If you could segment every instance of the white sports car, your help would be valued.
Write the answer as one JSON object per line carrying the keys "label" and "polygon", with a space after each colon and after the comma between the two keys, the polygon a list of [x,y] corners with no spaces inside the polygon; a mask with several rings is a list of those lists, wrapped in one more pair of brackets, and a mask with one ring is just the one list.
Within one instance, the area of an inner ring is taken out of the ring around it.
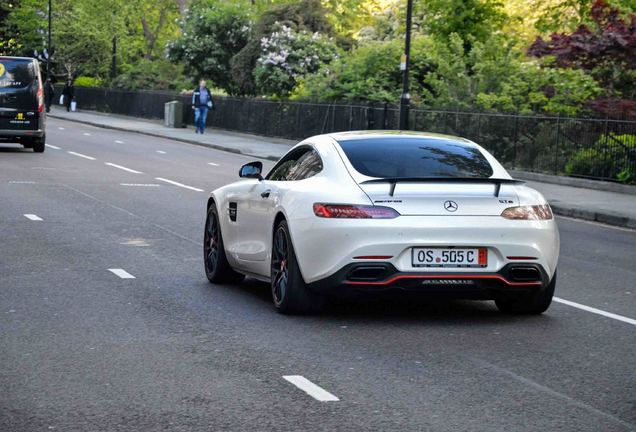
{"label": "white sports car", "polygon": [[274,307],[282,313],[300,313],[319,308],[326,296],[351,293],[355,291],[408,290],[472,299],[494,300],[501,311],[511,313],[542,313],[549,307],[554,293],[559,249],[559,233],[549,205],[540,193],[513,179],[491,154],[478,145],[466,139],[429,133],[368,131],[329,134],[312,137],[300,142],[278,161],[263,179],[261,162],[246,163],[238,172],[244,180],[216,189],[209,198],[204,240],[205,273],[212,283],[239,281],[246,275],[270,283]]}

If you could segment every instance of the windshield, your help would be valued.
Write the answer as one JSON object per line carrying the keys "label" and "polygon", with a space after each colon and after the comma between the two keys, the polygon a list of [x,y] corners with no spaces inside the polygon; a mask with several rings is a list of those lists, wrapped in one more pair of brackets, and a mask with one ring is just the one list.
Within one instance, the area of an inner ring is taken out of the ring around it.
{"label": "windshield", "polygon": [[490,164],[479,149],[458,141],[443,139],[411,137],[383,137],[379,138],[364,138],[338,141],[353,167],[360,173],[371,177],[388,178],[424,178],[439,177],[488,178],[494,173]]}
{"label": "windshield", "polygon": [[35,80],[36,76],[33,60],[16,60],[0,58],[0,90],[7,89],[14,89],[27,87]]}

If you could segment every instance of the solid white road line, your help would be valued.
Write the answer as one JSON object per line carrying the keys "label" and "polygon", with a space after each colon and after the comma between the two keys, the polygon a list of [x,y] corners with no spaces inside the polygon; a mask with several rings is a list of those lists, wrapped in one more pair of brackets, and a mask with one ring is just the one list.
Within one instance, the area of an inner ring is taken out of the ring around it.
{"label": "solid white road line", "polygon": [[60,147],[54,146],[55,145],[45,144],[45,146],[53,149],[60,150]]}
{"label": "solid white road line", "polygon": [[120,183],[121,186],[143,187],[158,187],[161,185],[157,184],[145,184],[127,183]]}
{"label": "solid white road line", "polygon": [[124,144],[124,141],[119,140],[115,140],[115,143],[122,144]]}
{"label": "solid white road line", "polygon": [[316,400],[324,402],[331,401],[339,401],[339,398],[323,389],[302,376],[298,375],[293,375],[289,376],[283,376],[283,378],[305,392]]}
{"label": "solid white road line", "polygon": [[123,279],[135,279],[135,277],[129,273],[122,269],[108,269],[109,271],[113,273],[119,277]]}
{"label": "solid white road line", "polygon": [[143,174],[142,172],[138,171],[122,166],[114,164],[109,162],[105,162],[105,166],[106,165],[116,168],[132,173],[139,174]]}
{"label": "solid white road line", "polygon": [[67,151],[67,153],[90,160],[97,160],[93,157],[82,154],[71,151]]}
{"label": "solid white road line", "polygon": [[24,214],[24,216],[30,220],[35,221],[42,221],[43,219],[34,214]]}
{"label": "solid white road line", "polygon": [[156,152],[160,154],[166,154],[166,152],[165,151],[157,150]]}
{"label": "solid white road line", "polygon": [[615,314],[574,302],[557,297],[553,297],[553,301],[560,303],[580,309],[589,312],[610,318],[636,326],[636,320],[634,319]]}
{"label": "solid white road line", "polygon": [[209,162],[208,165],[215,166],[219,166],[219,164],[211,162]]}
{"label": "solid white road line", "polygon": [[203,190],[201,189],[186,185],[167,179],[157,177],[156,180],[168,183],[173,185],[176,186],[195,191],[199,192],[203,192]]}

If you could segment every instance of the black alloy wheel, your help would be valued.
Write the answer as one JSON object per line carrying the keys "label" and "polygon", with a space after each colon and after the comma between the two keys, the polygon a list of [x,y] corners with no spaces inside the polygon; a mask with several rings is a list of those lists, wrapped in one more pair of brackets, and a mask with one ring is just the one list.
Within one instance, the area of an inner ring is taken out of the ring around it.
{"label": "black alloy wheel", "polygon": [[205,224],[203,248],[204,250],[204,262],[205,272],[208,279],[211,283],[239,282],[244,279],[244,275],[234,271],[227,260],[220,226],[216,207],[213,203],[208,210]]}

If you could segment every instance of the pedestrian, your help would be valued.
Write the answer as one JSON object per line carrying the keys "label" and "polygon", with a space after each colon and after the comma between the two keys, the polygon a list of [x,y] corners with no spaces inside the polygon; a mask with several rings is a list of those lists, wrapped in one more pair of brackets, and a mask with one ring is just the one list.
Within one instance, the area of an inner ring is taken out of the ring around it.
{"label": "pedestrian", "polygon": [[62,94],[64,96],[64,100],[66,107],[68,113],[70,110],[72,101],[74,97],[74,92],[75,88],[74,87],[73,81],[72,79],[68,79],[63,89]]}
{"label": "pedestrian", "polygon": [[202,79],[199,84],[199,87],[193,92],[192,101],[192,107],[194,111],[195,119],[195,125],[196,129],[195,133],[199,133],[203,134],[205,129],[208,111],[209,109],[213,109],[214,106],[211,94],[209,90],[206,86],[206,81]]}
{"label": "pedestrian", "polygon": [[53,101],[55,96],[55,92],[54,87],[50,78],[47,78],[45,83],[44,90],[45,103],[46,111],[48,114],[50,111],[50,107]]}

